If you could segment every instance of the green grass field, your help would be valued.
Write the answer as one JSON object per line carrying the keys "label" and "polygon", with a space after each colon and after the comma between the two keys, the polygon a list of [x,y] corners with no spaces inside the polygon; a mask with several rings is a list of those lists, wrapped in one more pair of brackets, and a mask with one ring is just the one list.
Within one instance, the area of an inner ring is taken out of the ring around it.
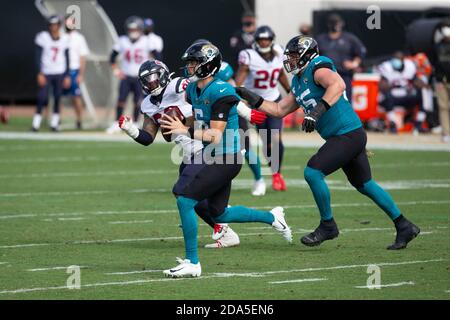
{"label": "green grass field", "polygon": [[[169,160],[171,145],[157,144],[147,149],[134,143],[0,140],[0,299],[450,299],[450,152],[376,151],[371,160],[374,177],[388,189],[405,215],[421,227],[422,233],[406,250],[392,252],[385,249],[393,240],[395,230],[386,215],[366,198],[351,188],[340,171],[328,177],[336,220],[341,230],[340,237],[315,248],[303,247],[298,238],[317,226],[319,218],[312,196],[303,179],[303,168],[314,149],[287,148],[284,173],[289,191],[281,193],[270,191],[263,199],[250,196],[251,175],[248,167],[244,166],[232,192],[231,203],[266,208],[282,205],[286,208],[287,220],[295,233],[295,244],[287,245],[279,234],[263,224],[233,224],[232,228],[240,234],[240,247],[219,250],[199,249],[203,272],[201,279],[164,279],[161,270],[175,265],[175,256],[183,257],[184,249],[175,202],[170,190],[177,177],[177,166]],[[381,270],[381,289],[356,288],[367,284],[369,264],[377,264]],[[72,265],[81,266],[81,290],[65,288],[69,276],[65,269]],[[211,229],[201,222],[199,228],[199,246],[211,242]]]}

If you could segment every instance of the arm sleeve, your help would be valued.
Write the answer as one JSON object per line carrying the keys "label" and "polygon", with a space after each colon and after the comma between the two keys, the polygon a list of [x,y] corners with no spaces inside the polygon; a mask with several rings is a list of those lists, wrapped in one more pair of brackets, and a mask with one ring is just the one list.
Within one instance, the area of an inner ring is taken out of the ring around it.
{"label": "arm sleeve", "polygon": [[38,71],[39,72],[41,72],[41,60],[43,48],[41,46],[37,45],[36,44],[35,51],[35,64]]}
{"label": "arm sleeve", "polygon": [[81,38],[80,45],[80,55],[83,56],[87,56],[89,53],[89,48],[85,39],[83,35]]}
{"label": "arm sleeve", "polygon": [[70,68],[70,60],[69,49],[65,49],[65,52],[64,52],[66,60],[66,69],[64,73],[67,76],[69,74]]}
{"label": "arm sleeve", "polygon": [[236,105],[239,101],[237,97],[235,96],[226,96],[219,99],[212,105],[211,120],[216,121],[227,121],[231,108]]}
{"label": "arm sleeve", "polygon": [[119,53],[118,51],[114,50],[111,52],[110,59],[110,64],[114,64]]}

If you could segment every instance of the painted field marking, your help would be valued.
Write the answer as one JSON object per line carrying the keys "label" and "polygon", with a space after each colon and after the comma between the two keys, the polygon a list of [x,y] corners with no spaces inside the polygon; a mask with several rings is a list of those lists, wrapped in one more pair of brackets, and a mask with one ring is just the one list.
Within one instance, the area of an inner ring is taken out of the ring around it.
{"label": "painted field marking", "polygon": [[312,278],[308,279],[298,279],[282,281],[278,281],[268,282],[270,284],[281,284],[294,283],[311,282],[324,281],[329,280],[326,278]]}
{"label": "painted field marking", "polygon": [[135,274],[150,273],[161,272],[164,270],[160,269],[162,270],[143,270],[137,271],[121,272],[117,272],[105,273],[105,275],[126,275]]}
{"label": "painted field marking", "polygon": [[153,220],[134,220],[130,221],[113,221],[107,222],[110,224],[132,224],[149,223],[153,223]]}
{"label": "painted field marking", "polygon": [[160,174],[168,174],[177,172],[177,170],[142,170],[138,171],[137,170],[133,171],[106,171],[84,172],[51,172],[39,173],[17,174],[0,174],[0,178],[7,179],[15,179],[42,178],[64,178],[69,177],[102,176],[112,176],[121,175],[125,176],[132,175]]}
{"label": "painted field marking", "polygon": [[[234,274],[220,273],[212,273],[212,274],[199,277],[200,278],[181,278],[173,279],[169,278],[153,279],[145,279],[129,281],[105,282],[87,284],[81,285],[81,288],[98,287],[100,286],[127,285],[139,284],[155,282],[176,281],[184,281],[189,280],[198,281],[203,279],[224,278],[235,275]],[[271,271],[260,273],[239,273],[240,276],[257,277],[262,277],[267,275],[283,273],[304,272],[327,270],[344,269],[367,267],[372,264],[364,264],[360,265],[345,265],[329,267],[299,269],[289,270]],[[26,288],[0,291],[0,294],[12,294],[32,292],[40,291],[61,290],[67,289],[67,286],[56,286],[54,287],[48,287]],[[412,261],[408,261],[388,263],[374,263],[379,266],[391,266],[415,264],[436,262],[445,261],[442,259],[433,259],[435,260]]]}
{"label": "painted field marking", "polygon": [[[52,213],[46,214],[31,213],[12,215],[0,215],[0,220],[5,219],[47,217],[70,216],[95,215],[108,215],[147,214],[170,213],[175,213],[179,211],[175,208],[173,209],[138,210],[110,211],[75,212]],[[423,201],[403,201],[397,202],[397,205],[409,206],[422,205],[433,205],[450,204],[450,200],[425,200]],[[356,203],[339,203],[331,204],[332,208],[351,207],[363,207],[376,206],[372,203],[364,203],[358,202]],[[288,205],[282,207],[285,209],[299,209],[316,208],[316,204],[304,204],[302,205]],[[256,206],[255,209],[272,209],[272,206]],[[445,229],[448,227],[440,227]]]}
{"label": "painted field marking", "polygon": [[[59,266],[55,267],[39,268],[30,269],[25,270],[27,271],[32,272],[46,271],[59,270],[65,270],[70,266]],[[80,268],[89,268],[86,266],[77,266]]]}
{"label": "painted field marking", "polygon": [[369,289],[380,288],[393,287],[397,287],[407,285],[415,285],[415,283],[411,281],[407,282],[403,282],[388,284],[375,286],[356,286],[353,288]]}

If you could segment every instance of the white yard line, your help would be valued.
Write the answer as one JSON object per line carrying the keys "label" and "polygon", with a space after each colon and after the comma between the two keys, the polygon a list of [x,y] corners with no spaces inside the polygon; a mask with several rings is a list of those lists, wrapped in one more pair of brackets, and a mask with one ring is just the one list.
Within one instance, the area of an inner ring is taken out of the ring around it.
{"label": "white yard line", "polygon": [[388,284],[376,286],[356,286],[353,288],[371,289],[381,288],[392,287],[397,287],[407,285],[415,285],[415,283],[411,281],[407,282],[403,282]]}
{"label": "white yard line", "polygon": [[150,273],[161,272],[164,270],[160,269],[162,270],[142,270],[138,271],[122,272],[117,272],[105,273],[105,275],[126,275],[135,274]]}
{"label": "white yard line", "polygon": [[282,281],[278,281],[268,282],[270,284],[281,284],[294,283],[311,282],[324,281],[329,280],[326,278],[311,278],[307,279],[298,279]]}
{"label": "white yard line", "polygon": [[[176,281],[189,280],[198,281],[203,279],[224,278],[235,275],[237,274],[217,273],[213,273],[197,278],[185,278],[171,279],[167,278],[155,279],[145,279],[129,281],[105,282],[87,284],[81,285],[80,289],[84,288],[104,286],[125,285],[141,284],[155,282]],[[263,277],[267,275],[278,274],[301,272],[320,271],[325,270],[348,269],[366,267],[375,264],[373,263],[369,264],[353,265],[345,265],[329,267],[286,270],[264,272],[262,273],[240,273],[239,276],[254,277]],[[40,291],[61,290],[67,289],[67,286],[57,286],[53,287],[48,287],[26,288],[7,290],[0,291],[0,294],[12,294],[32,292]],[[433,259],[435,260],[412,261],[408,261],[388,263],[375,263],[377,266],[392,266],[416,264],[437,262],[444,261],[443,259]]]}
{"label": "white yard line", "polygon": [[113,221],[107,222],[110,224],[134,224],[149,223],[153,223],[153,220],[134,220],[130,221]]}
{"label": "white yard line", "polygon": [[[65,270],[69,268],[71,266],[58,266],[56,267],[38,268],[31,269],[27,269],[26,271],[33,272],[45,271],[60,270]],[[86,266],[77,266],[82,269],[83,268],[89,268]]]}
{"label": "white yard line", "polygon": [[65,195],[69,196],[92,195],[97,195],[117,193],[160,193],[169,192],[169,189],[135,189],[133,190],[100,190],[82,191],[52,192],[35,192],[13,193],[6,193],[0,194],[0,197],[4,197],[8,198],[13,197],[25,197],[36,196],[40,197],[45,196],[65,196]]}
{"label": "white yard line", "polygon": [[[150,157],[149,155],[141,156],[134,155],[132,156],[106,156],[102,157],[90,156],[61,157],[42,157],[18,159],[0,159],[0,163],[24,164],[33,163],[38,163],[69,162],[76,162],[99,161],[115,161],[144,160],[148,160]],[[154,159],[155,154],[151,154],[151,159]]]}
{"label": "white yard line", "polygon": [[7,179],[17,179],[40,178],[54,178],[63,177],[61,178],[70,177],[74,177],[97,176],[118,176],[125,175],[123,176],[134,175],[161,174],[168,174],[177,172],[177,170],[137,170],[133,171],[107,171],[85,172],[53,172],[39,173],[17,174],[6,174],[0,175],[0,178]]}
{"label": "white yard line", "polygon": [[[156,214],[175,213],[179,211],[175,209],[156,209],[154,210],[136,210],[114,211],[103,211],[81,212],[67,212],[43,214],[35,213],[0,215],[0,220],[6,219],[27,218],[32,218],[72,216],[95,215],[113,215],[146,214]],[[429,205],[435,205],[450,204],[450,200],[424,200],[422,201],[403,201],[397,202],[397,205],[404,206]],[[350,207],[365,207],[376,206],[370,202],[356,202],[354,203],[335,203],[331,205],[333,208]],[[316,204],[303,204],[301,205],[287,205],[282,207],[286,209],[301,209],[316,208]],[[256,206],[255,209],[272,209],[272,206]],[[267,227],[254,227],[256,229]],[[448,227],[442,226],[445,230]]]}

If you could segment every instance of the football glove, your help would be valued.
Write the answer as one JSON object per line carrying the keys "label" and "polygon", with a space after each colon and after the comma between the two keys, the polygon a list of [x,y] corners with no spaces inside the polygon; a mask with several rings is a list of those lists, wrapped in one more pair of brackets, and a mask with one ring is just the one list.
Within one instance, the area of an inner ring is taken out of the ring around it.
{"label": "football glove", "polygon": [[312,132],[315,130],[317,122],[325,112],[329,109],[329,105],[322,99],[309,113],[305,115],[302,125],[302,130],[308,133]]}
{"label": "football glove", "polygon": [[260,96],[251,91],[244,87],[235,87],[236,91],[241,98],[247,101],[251,109],[258,109],[264,101],[264,99]]}
{"label": "football glove", "polygon": [[263,124],[267,117],[265,113],[259,111],[254,109],[250,109],[247,105],[240,101],[237,106],[237,110],[239,115],[240,116],[248,121],[253,124]]}
{"label": "football glove", "polygon": [[120,128],[131,137],[134,139],[136,139],[139,135],[139,130],[133,123],[133,122],[130,117],[121,115],[118,122]]}

